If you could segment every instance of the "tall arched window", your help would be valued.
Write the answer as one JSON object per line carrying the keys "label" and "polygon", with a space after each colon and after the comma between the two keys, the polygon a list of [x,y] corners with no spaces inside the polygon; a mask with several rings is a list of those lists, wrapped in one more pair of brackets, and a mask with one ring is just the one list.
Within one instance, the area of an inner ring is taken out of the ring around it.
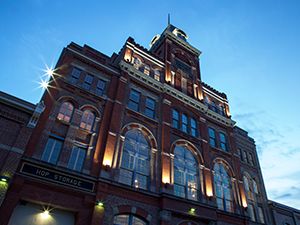
{"label": "tall arched window", "polygon": [[177,110],[173,109],[173,127],[179,129],[179,112]]}
{"label": "tall arched window", "polygon": [[141,60],[137,57],[135,57],[133,63],[133,67],[138,70],[139,69],[141,64]]}
{"label": "tall arched window", "polygon": [[66,102],[63,102],[60,108],[57,118],[58,119],[68,123],[70,122],[74,109],[74,105],[70,102],[68,101],[64,101]]}
{"label": "tall arched window", "polygon": [[219,110],[221,115],[224,116],[225,116],[224,107],[221,105],[219,105]]}
{"label": "tall arched window", "polygon": [[84,111],[82,117],[80,124],[80,128],[82,128],[86,130],[90,131],[92,130],[95,118],[95,114],[90,110],[88,109]]}
{"label": "tall arched window", "polygon": [[250,181],[248,177],[244,175],[243,178],[245,190],[248,202],[249,214],[250,217],[252,221],[255,221],[254,204],[253,200],[253,195],[250,188]]}
{"label": "tall arched window", "polygon": [[139,218],[134,215],[130,214],[122,214],[120,215],[116,215],[114,218],[114,225],[148,225],[146,224],[148,223],[143,220]]}
{"label": "tall arched window", "polygon": [[216,163],[214,166],[214,175],[215,189],[217,204],[219,209],[224,210],[228,212],[233,212],[233,197],[231,179],[229,172],[225,166],[220,163]]}
{"label": "tall arched window", "polygon": [[194,155],[187,146],[180,145],[176,147],[174,151],[174,194],[180,197],[186,198],[194,200],[198,200],[199,186],[199,182],[198,163]]}
{"label": "tall arched window", "polygon": [[123,148],[121,164],[119,180],[120,182],[136,187],[136,188],[147,189],[149,185],[149,176],[150,152],[151,148],[150,146],[150,142],[147,136],[140,130],[136,129],[133,129],[128,131],[125,135],[125,139]]}
{"label": "tall arched window", "polygon": [[212,110],[215,112],[217,112],[217,107],[215,102],[213,100],[212,103]]}
{"label": "tall arched window", "polygon": [[210,109],[210,101],[208,97],[206,96],[205,95],[204,101],[205,105],[209,107]]}

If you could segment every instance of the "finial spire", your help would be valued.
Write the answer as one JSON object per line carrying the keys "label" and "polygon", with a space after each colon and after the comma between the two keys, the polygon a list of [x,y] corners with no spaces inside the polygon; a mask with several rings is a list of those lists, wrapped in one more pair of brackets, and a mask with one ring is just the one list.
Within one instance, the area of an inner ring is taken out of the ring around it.
{"label": "finial spire", "polygon": [[168,14],[168,25],[170,25],[170,14]]}

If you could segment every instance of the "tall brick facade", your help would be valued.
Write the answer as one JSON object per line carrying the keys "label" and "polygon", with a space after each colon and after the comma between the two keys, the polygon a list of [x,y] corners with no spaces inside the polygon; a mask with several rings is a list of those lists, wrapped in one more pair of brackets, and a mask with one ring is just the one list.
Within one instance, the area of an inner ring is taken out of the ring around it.
{"label": "tall brick facade", "polygon": [[[49,217],[43,220],[43,224],[85,224],[140,224],[157,225],[234,224],[273,224],[255,146],[254,140],[231,119],[227,96],[201,81],[199,62],[201,52],[189,44],[185,32],[169,24],[162,34],[154,37],[149,51],[138,44],[129,36],[120,52],[109,57],[86,45],[82,47],[74,43],[69,44],[62,52],[50,81],[50,88],[44,94],[42,100],[45,107],[39,118],[33,131],[26,124],[35,111],[32,104],[30,113],[19,111],[15,113],[21,116],[11,118],[14,109],[1,108],[1,122],[10,129],[1,130],[1,174],[5,172],[8,164],[14,166],[8,174],[11,178],[7,192],[1,192],[3,201],[0,210],[1,224],[17,224],[23,219],[24,224],[38,224],[44,211],[50,210]],[[22,215],[29,215],[25,220]]]}

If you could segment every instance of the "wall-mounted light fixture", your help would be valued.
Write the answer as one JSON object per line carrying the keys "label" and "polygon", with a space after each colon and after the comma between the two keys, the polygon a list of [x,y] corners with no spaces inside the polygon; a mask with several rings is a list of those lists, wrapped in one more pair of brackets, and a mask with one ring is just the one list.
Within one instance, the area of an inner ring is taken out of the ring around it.
{"label": "wall-mounted light fixture", "polygon": [[2,175],[0,177],[0,181],[7,183],[9,182],[10,178],[6,176]]}
{"label": "wall-mounted light fixture", "polygon": [[50,215],[48,214],[50,214],[49,210],[44,210],[42,214],[41,215],[42,218],[45,219],[49,217]]}
{"label": "wall-mounted light fixture", "polygon": [[101,201],[99,201],[98,200],[97,205],[102,207],[103,205],[104,207],[104,203]]}
{"label": "wall-mounted light fixture", "polygon": [[190,210],[193,214],[194,213],[196,209],[193,207],[191,207]]}

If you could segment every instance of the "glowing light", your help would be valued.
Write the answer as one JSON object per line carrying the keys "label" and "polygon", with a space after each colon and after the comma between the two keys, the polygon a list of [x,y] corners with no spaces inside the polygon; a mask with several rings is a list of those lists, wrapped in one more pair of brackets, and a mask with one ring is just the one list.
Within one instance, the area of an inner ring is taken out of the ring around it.
{"label": "glowing light", "polygon": [[103,164],[104,166],[108,166],[111,167],[112,162],[111,164],[111,160],[107,159],[104,159]]}
{"label": "glowing light", "polygon": [[163,177],[163,183],[165,184],[169,184],[170,182],[170,181],[168,177]]}
{"label": "glowing light", "polygon": [[248,207],[247,202],[243,201],[243,207],[246,208]]}
{"label": "glowing light", "polygon": [[48,82],[44,81],[42,81],[41,85],[43,88],[47,88],[48,84]]}
{"label": "glowing light", "polygon": [[50,214],[49,216],[49,212],[50,211],[46,210],[41,214],[41,217],[44,219],[49,218]]}
{"label": "glowing light", "polygon": [[213,195],[212,190],[207,190],[207,195],[208,197],[212,197]]}
{"label": "glowing light", "polygon": [[4,176],[0,176],[0,181],[7,183],[8,183],[9,179],[9,177]]}
{"label": "glowing light", "polygon": [[103,202],[99,201],[97,204],[97,205],[102,207],[104,204]]}
{"label": "glowing light", "polygon": [[190,210],[191,212],[195,212],[195,208],[191,207]]}

